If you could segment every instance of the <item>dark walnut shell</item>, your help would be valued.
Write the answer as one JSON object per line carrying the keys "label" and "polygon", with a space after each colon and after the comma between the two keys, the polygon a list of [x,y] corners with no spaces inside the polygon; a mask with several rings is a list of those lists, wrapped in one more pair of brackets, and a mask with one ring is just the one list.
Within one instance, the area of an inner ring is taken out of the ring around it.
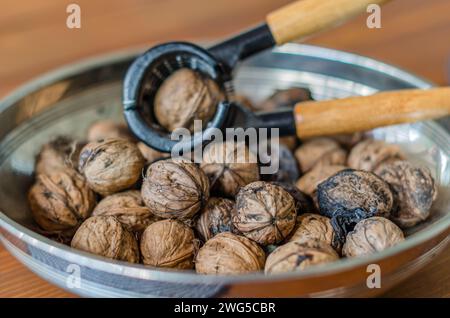
{"label": "dark walnut shell", "polygon": [[275,244],[284,240],[291,232],[295,225],[296,211],[295,201],[291,195],[281,187],[271,183],[258,181],[241,188],[236,198],[236,210],[234,211],[233,222],[234,226],[245,236],[263,245]]}
{"label": "dark walnut shell", "polygon": [[431,206],[437,196],[437,187],[433,178],[430,172],[427,168],[417,167],[407,161],[396,161],[391,163],[380,165],[375,173],[388,183],[391,187],[394,197],[394,209],[392,210],[390,219],[403,228],[409,228],[425,220],[429,217]]}
{"label": "dark walnut shell", "polygon": [[308,100],[312,100],[311,93],[308,89],[304,88],[294,88],[296,87],[277,91],[271,96],[258,106],[258,110],[265,111],[272,111],[278,108],[285,107],[293,107],[299,102],[307,101]]}
{"label": "dark walnut shell", "polygon": [[92,216],[105,215],[113,216],[117,219],[131,231],[142,232],[149,225],[161,219],[151,213],[148,207],[146,207],[142,199],[140,191],[136,190],[130,190],[118,193],[106,197],[101,200],[94,209]]}
{"label": "dark walnut shell", "polygon": [[104,196],[112,194],[129,188],[135,184],[140,178],[145,161],[136,145],[133,143],[124,139],[106,139],[104,140],[91,142],[84,147],[81,152],[79,162],[79,171],[84,174],[90,187],[96,192]]}
{"label": "dark walnut shell", "polygon": [[223,198],[212,197],[200,213],[196,223],[195,227],[200,237],[203,241],[207,241],[219,233],[224,232],[231,232],[237,234],[239,234],[232,223],[232,212],[235,208],[235,202],[229,199]]}
{"label": "dark walnut shell", "polygon": [[273,184],[280,186],[292,196],[295,202],[296,209],[297,215],[302,215],[300,214],[311,212],[311,213],[316,212],[316,208],[311,198],[297,187],[293,184],[289,183],[277,182],[273,182]]}
{"label": "dark walnut shell", "polygon": [[260,271],[264,268],[265,258],[265,254],[261,247],[254,242],[245,237],[228,232],[223,232],[215,236],[211,239],[207,241],[199,251],[196,257],[195,266],[197,273],[202,274],[229,275],[246,273]]}
{"label": "dark walnut shell", "polygon": [[405,156],[398,145],[388,144],[383,141],[379,140],[367,139],[357,144],[350,152],[348,158],[348,167],[359,170],[373,171],[382,163],[405,159]]}
{"label": "dark walnut shell", "polygon": [[139,250],[137,242],[133,234],[128,230],[113,216],[94,216],[89,218],[79,227],[72,240],[71,247],[87,252],[113,259],[135,263],[139,263]]}
{"label": "dark walnut shell", "polygon": [[160,87],[155,97],[154,108],[154,112],[158,123],[169,131],[172,131],[178,128],[187,128],[192,132],[194,128],[194,120],[203,120],[203,128],[214,115],[219,102],[224,99],[224,94],[213,80],[199,73],[189,69],[185,68],[175,72],[164,81]]}
{"label": "dark walnut shell", "polygon": [[318,208],[317,191],[317,187],[319,184],[335,174],[340,171],[347,169],[348,167],[340,165],[325,165],[323,166],[317,166],[302,176],[296,183],[296,185],[299,189],[312,198],[316,208]]}
{"label": "dark walnut shell", "polygon": [[343,242],[347,233],[352,230],[355,224],[361,220],[367,218],[374,216],[379,216],[388,217],[393,206],[393,195],[388,184],[380,178],[371,172],[359,170],[347,169],[339,172],[318,185],[318,201],[321,214],[330,218],[337,235],[339,241]]}
{"label": "dark walnut shell", "polygon": [[269,174],[261,174],[261,179],[265,181],[271,181],[287,183],[294,183],[300,176],[300,170],[296,159],[294,155],[285,145],[279,144],[278,147],[278,153],[272,153],[271,158],[270,166],[274,168],[278,167],[275,173]]}
{"label": "dark walnut shell", "polygon": [[87,136],[87,140],[90,142],[96,141],[113,138],[116,139],[125,139],[131,141],[136,141],[125,123],[119,123],[112,120],[101,120],[93,123],[88,129]]}
{"label": "dark walnut shell", "polygon": [[55,170],[68,168],[72,168],[76,169],[78,164],[79,155],[84,143],[64,136],[60,136],[48,143],[43,145],[36,159],[35,171],[36,175],[41,174],[47,174]]}
{"label": "dark walnut shell", "polygon": [[296,225],[288,241],[306,242],[305,241],[315,240],[322,241],[336,249],[339,249],[339,243],[335,234],[335,232],[331,224],[331,220],[324,216],[317,214],[309,213],[305,213],[305,214],[298,216],[296,221]]}
{"label": "dark walnut shell", "polygon": [[381,217],[372,217],[367,219],[362,220],[355,226],[354,230],[349,233],[348,234],[342,251],[344,256],[349,257],[355,257],[370,254],[381,251],[404,241],[404,235],[400,228],[388,219]]}
{"label": "dark walnut shell", "polygon": [[244,143],[237,143],[228,141],[223,143],[214,143],[207,146],[203,154],[203,160],[200,166],[209,178],[212,190],[225,196],[234,197],[240,188],[252,182],[259,180],[259,168],[256,157],[248,148]]}
{"label": "dark walnut shell", "polygon": [[94,192],[89,188],[85,178],[73,169],[66,168],[64,169],[54,170],[47,174],[41,174],[37,175],[36,180],[28,194],[29,205],[34,219],[41,228],[50,233],[66,232],[68,236],[72,236],[76,229],[85,219],[89,217],[95,205],[96,201]]}
{"label": "dark walnut shell", "polygon": [[163,218],[174,218],[182,220],[190,219],[205,206],[209,198],[209,182],[207,177],[202,170],[193,163],[183,160],[167,159],[154,162],[149,167],[143,182],[141,192],[143,200],[152,213]]}
{"label": "dark walnut shell", "polygon": [[304,173],[308,172],[316,166],[333,165],[345,165],[347,157],[347,153],[337,142],[330,138],[322,137],[314,138],[307,141],[298,148],[295,152],[295,156],[299,163],[301,171]]}
{"label": "dark walnut shell", "polygon": [[275,249],[267,258],[265,266],[265,274],[272,274],[297,271],[301,271],[311,266],[323,265],[324,264],[336,261],[340,258],[331,246],[321,241],[311,240],[302,242],[295,241],[289,242]]}
{"label": "dark walnut shell", "polygon": [[152,148],[148,146],[142,142],[137,142],[137,146],[145,160],[148,164],[152,163],[157,160],[170,157],[169,156],[169,154],[161,152]]}
{"label": "dark walnut shell", "polygon": [[163,220],[154,223],[147,227],[141,238],[140,248],[143,261],[144,264],[158,267],[184,269],[192,269],[194,266],[193,260],[198,244],[195,238],[193,230],[179,221],[173,220]]}

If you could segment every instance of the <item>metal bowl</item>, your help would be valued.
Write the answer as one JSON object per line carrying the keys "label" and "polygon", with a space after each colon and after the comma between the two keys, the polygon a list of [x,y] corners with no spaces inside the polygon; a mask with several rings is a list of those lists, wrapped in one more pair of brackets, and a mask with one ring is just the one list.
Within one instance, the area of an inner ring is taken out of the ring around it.
{"label": "metal bowl", "polygon": [[[410,230],[406,241],[382,252],[365,257],[341,260],[331,264],[310,268],[302,272],[266,276],[262,273],[232,276],[203,276],[190,271],[170,271],[115,261],[78,251],[50,240],[32,231],[35,227],[27,206],[26,193],[32,181],[35,156],[41,145],[56,135],[67,134],[81,137],[91,123],[100,118],[121,118],[121,80],[127,67],[135,55],[135,52],[98,59],[68,67],[45,76],[21,88],[0,103],[0,238],[4,245],[13,255],[34,272],[53,283],[80,295],[91,296],[200,297],[223,296],[365,296],[379,294],[426,265],[449,242],[450,204],[449,134],[434,121],[374,130],[373,135],[377,138],[401,145],[413,160],[428,166],[439,184],[439,197],[428,220]],[[394,67],[360,56],[312,46],[289,44],[270,52],[263,53],[244,63],[236,72],[236,90],[259,100],[265,98],[275,90],[295,86],[309,87],[315,99],[322,99],[371,94],[379,90],[431,87],[430,83]],[[366,267],[370,264],[378,264],[381,270],[381,288],[369,288],[366,283],[369,274]]]}

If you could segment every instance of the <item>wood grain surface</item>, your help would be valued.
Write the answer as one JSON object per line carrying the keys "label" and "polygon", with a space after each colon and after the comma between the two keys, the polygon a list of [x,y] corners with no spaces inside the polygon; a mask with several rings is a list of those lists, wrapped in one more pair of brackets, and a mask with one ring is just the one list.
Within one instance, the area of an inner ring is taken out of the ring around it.
{"label": "wood grain surface", "polygon": [[[267,13],[289,2],[288,0],[126,0],[72,0],[0,0],[0,98],[24,82],[54,68],[83,58],[132,47],[150,46],[155,43],[176,40],[209,40],[223,37],[264,20]],[[367,29],[365,22],[367,14],[343,26],[310,39],[308,43],[349,51],[376,58],[402,67],[442,85],[448,83],[450,52],[450,0],[394,0],[382,9],[382,29]],[[45,282],[16,261],[4,248],[0,245],[0,297],[73,297],[73,295]],[[425,268],[387,293],[386,297],[450,297],[450,246]],[[66,6],[73,2],[80,4],[82,20],[81,29],[67,29],[66,24]]]}

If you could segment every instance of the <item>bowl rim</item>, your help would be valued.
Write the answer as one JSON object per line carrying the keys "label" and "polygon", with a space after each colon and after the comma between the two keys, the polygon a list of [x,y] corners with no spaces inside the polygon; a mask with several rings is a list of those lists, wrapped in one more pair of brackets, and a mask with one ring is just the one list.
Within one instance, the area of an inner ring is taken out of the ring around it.
{"label": "bowl rim", "polygon": [[[420,231],[398,245],[377,253],[363,257],[353,258],[343,258],[338,261],[320,266],[307,268],[303,271],[266,275],[262,272],[228,276],[224,275],[200,275],[191,270],[187,271],[164,269],[114,260],[74,249],[69,246],[53,241],[46,237],[33,231],[14,221],[0,210],[0,227],[24,242],[55,256],[76,264],[98,270],[134,278],[186,284],[217,284],[222,285],[234,283],[243,283],[255,281],[274,282],[283,280],[304,279],[346,271],[382,260],[410,249],[439,235],[450,228],[450,214],[446,215],[443,219],[429,226],[427,230]],[[386,74],[403,80],[419,88],[428,88],[434,86],[432,83],[395,66],[356,54],[311,45],[288,43],[271,51],[275,53],[319,57],[327,60],[354,65]],[[142,49],[129,49],[90,58],[58,68],[34,79],[16,89],[0,101],[0,113],[32,92],[71,76],[75,76],[92,68],[100,67],[130,59],[140,53]],[[441,126],[434,122],[428,121],[422,123],[428,128],[434,130],[450,139],[450,135]],[[0,232],[1,241],[7,240]]]}

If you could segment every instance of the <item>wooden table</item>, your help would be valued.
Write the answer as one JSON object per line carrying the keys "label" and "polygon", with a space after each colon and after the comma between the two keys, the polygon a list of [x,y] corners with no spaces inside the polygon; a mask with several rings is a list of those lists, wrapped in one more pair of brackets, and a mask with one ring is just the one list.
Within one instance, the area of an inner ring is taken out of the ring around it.
{"label": "wooden table", "polygon": [[[72,1],[50,0],[1,0],[0,5],[0,98],[25,81],[53,68],[87,57],[135,46],[149,46],[153,43],[174,40],[200,40],[220,38],[260,22],[269,11],[289,2],[288,0],[188,0],[107,0],[82,0]],[[376,58],[402,67],[442,85],[448,83],[450,51],[450,20],[448,14],[450,10],[450,0],[396,0],[382,8],[382,29],[367,29],[365,22],[367,14],[341,27],[306,41],[310,43],[353,52]],[[0,297],[71,297],[72,295],[42,280],[19,263],[0,245]],[[392,297],[450,297],[450,246],[424,269],[386,294]],[[66,24],[66,6],[74,1],[81,6],[81,29],[67,29]]]}

